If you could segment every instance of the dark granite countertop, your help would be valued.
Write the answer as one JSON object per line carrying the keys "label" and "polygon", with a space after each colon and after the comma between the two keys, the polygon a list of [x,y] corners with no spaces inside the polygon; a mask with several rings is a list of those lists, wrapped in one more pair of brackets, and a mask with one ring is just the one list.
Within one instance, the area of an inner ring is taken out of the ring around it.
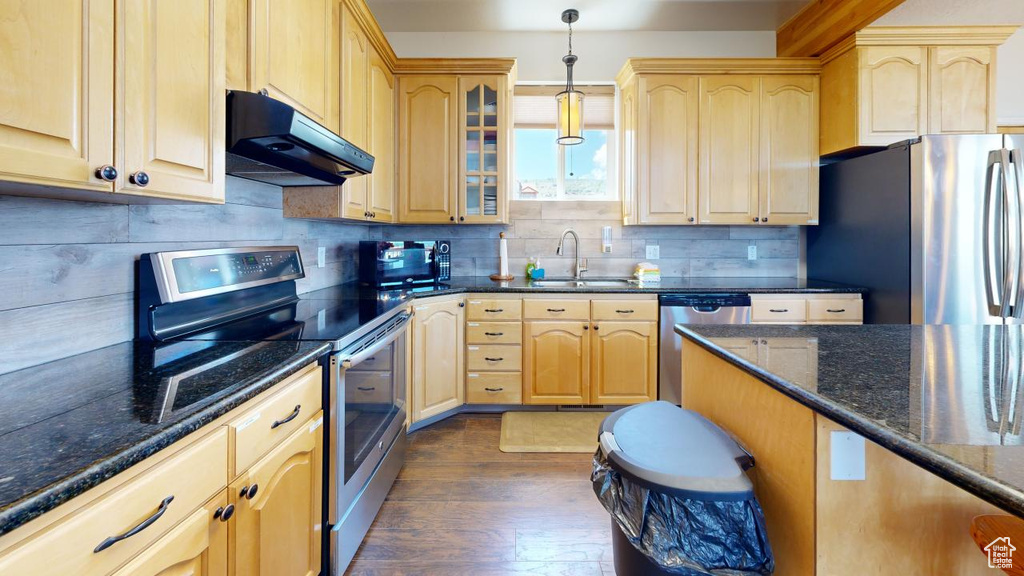
{"label": "dark granite countertop", "polygon": [[292,342],[180,342],[158,346],[146,343],[124,343],[0,376],[0,535],[5,534],[161,450],[300,370],[331,348],[328,343]]}
{"label": "dark granite countertop", "polygon": [[[676,325],[676,332],[747,372],[800,403],[977,496],[1023,518],[1024,514],[1024,326],[876,325],[850,326],[746,326]],[[817,350],[817,372],[809,374],[805,367],[780,365],[776,355],[771,370],[761,358],[746,358],[733,339],[758,340],[770,347],[776,338],[787,339],[779,344],[792,347],[794,339],[806,341],[811,350]]]}
{"label": "dark granite countertop", "polygon": [[[599,286],[567,287],[538,287],[525,278],[517,276],[515,280],[507,282],[495,282],[482,275],[481,277],[454,277],[434,292],[465,292],[560,293],[574,292],[583,293],[709,293],[865,293],[865,288],[815,280],[792,278],[702,278],[696,277],[664,278],[658,283],[632,284],[614,287]],[[600,277],[585,277],[584,280],[600,280]]]}

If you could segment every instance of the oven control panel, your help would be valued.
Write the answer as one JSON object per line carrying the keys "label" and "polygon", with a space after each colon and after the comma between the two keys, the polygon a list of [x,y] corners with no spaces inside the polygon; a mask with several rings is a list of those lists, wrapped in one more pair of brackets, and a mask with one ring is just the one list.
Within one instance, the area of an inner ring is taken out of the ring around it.
{"label": "oven control panel", "polygon": [[174,281],[178,292],[183,294],[235,286],[242,288],[247,286],[268,283],[302,275],[303,271],[300,256],[298,250],[290,250],[262,250],[215,253],[184,254],[171,259]]}

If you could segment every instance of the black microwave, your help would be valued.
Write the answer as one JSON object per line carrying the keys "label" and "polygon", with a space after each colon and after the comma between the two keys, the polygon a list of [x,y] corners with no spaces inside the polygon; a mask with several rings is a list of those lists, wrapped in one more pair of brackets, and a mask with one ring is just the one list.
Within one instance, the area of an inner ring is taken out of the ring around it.
{"label": "black microwave", "polygon": [[359,248],[359,278],[361,283],[379,288],[384,288],[430,284],[449,280],[451,273],[451,243],[447,239],[437,241],[361,241]]}

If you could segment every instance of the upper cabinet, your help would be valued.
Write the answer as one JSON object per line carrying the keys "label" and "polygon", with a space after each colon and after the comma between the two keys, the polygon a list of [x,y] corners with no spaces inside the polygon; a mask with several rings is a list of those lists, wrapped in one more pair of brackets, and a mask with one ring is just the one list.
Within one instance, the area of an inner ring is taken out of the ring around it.
{"label": "upper cabinet", "polygon": [[290,105],[317,122],[334,131],[338,131],[338,64],[336,56],[339,52],[337,35],[339,4],[336,0],[249,0],[248,11],[250,27],[232,30],[232,34],[247,34],[247,54],[248,72],[245,85],[234,85],[228,87],[257,92],[266,90],[268,95]]}
{"label": "upper cabinet", "polygon": [[623,188],[623,221],[627,224],[731,224],[806,225],[818,222],[818,65],[816,59],[655,60],[635,59],[628,61],[618,78],[621,93],[620,182]]}
{"label": "upper cabinet", "polygon": [[64,0],[58,3],[16,2],[6,8],[0,31],[5,41],[5,56],[0,62],[0,76],[7,87],[0,110],[0,180],[41,186],[5,186],[4,193],[119,202],[139,201],[144,197],[211,202],[223,202],[225,105],[225,0],[186,0],[169,5],[151,0],[131,2]]}
{"label": "upper cabinet", "polygon": [[398,221],[404,223],[506,223],[510,181],[509,177],[511,88],[514,83],[514,60],[400,60],[398,66],[398,152],[399,158]]}
{"label": "upper cabinet", "polygon": [[995,132],[995,51],[1017,28],[1012,26],[971,27],[870,27],[858,32],[823,55],[822,84],[821,153],[828,154],[862,146],[884,146],[924,134],[963,134]]}

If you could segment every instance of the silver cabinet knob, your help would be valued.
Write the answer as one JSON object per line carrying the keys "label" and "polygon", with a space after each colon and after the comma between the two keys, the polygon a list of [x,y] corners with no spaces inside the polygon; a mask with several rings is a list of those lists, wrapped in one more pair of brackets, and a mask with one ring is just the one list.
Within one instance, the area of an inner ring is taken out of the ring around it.
{"label": "silver cabinet knob", "polygon": [[113,165],[104,165],[95,170],[95,176],[99,179],[108,182],[114,182],[118,176],[118,171]]}
{"label": "silver cabinet knob", "polygon": [[139,187],[146,187],[150,182],[150,178],[146,172],[142,171],[138,171],[129,175],[129,181],[130,183]]}

